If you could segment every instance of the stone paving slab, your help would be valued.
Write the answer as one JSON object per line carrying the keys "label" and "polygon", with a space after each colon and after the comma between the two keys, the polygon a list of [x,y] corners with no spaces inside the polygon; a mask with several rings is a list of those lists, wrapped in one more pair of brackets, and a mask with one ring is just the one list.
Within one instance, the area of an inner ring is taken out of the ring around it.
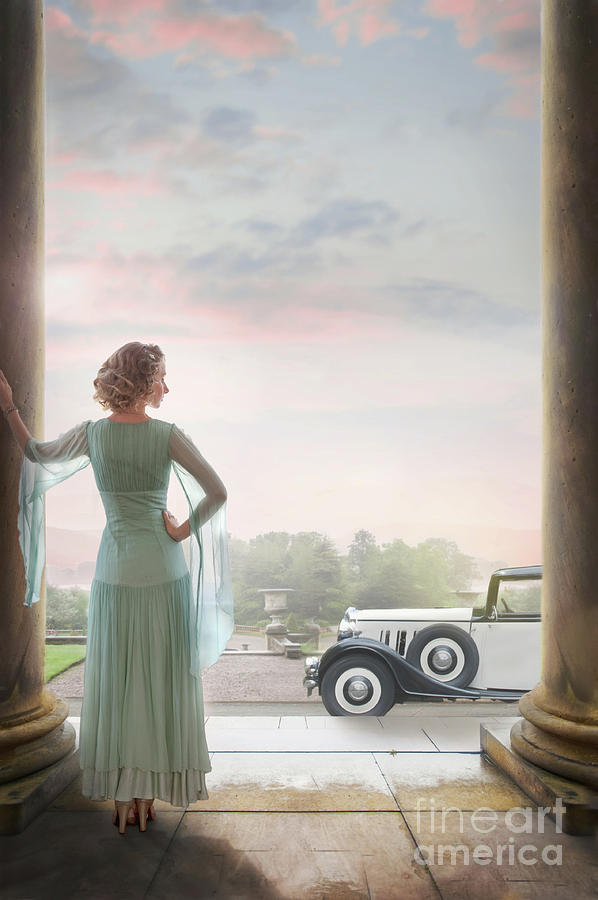
{"label": "stone paving slab", "polygon": [[[407,723],[396,732],[380,729],[373,731],[360,722],[365,727],[357,729],[353,725],[333,730],[322,730],[315,732],[310,730],[278,729],[236,731],[232,728],[219,728],[208,721],[206,728],[207,745],[215,752],[233,752],[240,749],[260,753],[304,751],[309,753],[318,752],[368,752],[372,751],[403,752],[424,752],[437,753],[438,749],[417,724],[411,722]],[[242,745],[239,744],[238,733],[243,733]]]}
{"label": "stone paving slab", "polygon": [[153,898],[179,897],[256,898],[280,897],[288,900],[332,898],[391,900],[426,900],[440,896],[426,870],[414,861],[414,844],[402,816],[398,812],[330,813],[316,815],[307,813],[210,813],[204,815],[190,812],[186,814],[147,896]]}
{"label": "stone paving slab", "polygon": [[480,746],[480,719],[468,717],[436,718],[428,718],[424,716],[417,719],[417,723],[439,751],[444,752],[479,752]]}
{"label": "stone paving slab", "polygon": [[114,898],[140,898],[145,895],[183,815],[183,811],[163,811],[146,834],[129,827],[124,835],[120,835],[117,828],[111,824],[110,813],[106,810],[101,817],[96,812],[67,809],[51,809],[41,814],[22,834],[1,838],[0,848],[2,876],[0,884],[0,897],[4,900],[57,900],[61,898]]}
{"label": "stone paving slab", "polygon": [[374,758],[398,805],[403,811],[430,810],[440,810],[457,807],[463,810],[475,810],[481,807],[490,807],[496,811],[529,805],[529,799],[500,769],[479,753],[451,753],[440,753],[435,757],[428,754],[395,754],[373,753]]}
{"label": "stone paving slab", "polygon": [[241,752],[233,753],[217,753],[212,758],[212,771],[205,777],[210,799],[189,805],[189,810],[296,811],[338,811],[397,810],[397,804],[374,755],[370,753],[275,753],[261,754]]}
{"label": "stone paving slab", "polygon": [[598,897],[598,870],[595,839],[561,834],[550,819],[538,816],[536,806],[527,799],[525,805],[530,811],[526,816],[509,811],[498,813],[496,822],[491,825],[486,812],[486,821],[458,810],[448,811],[444,818],[437,812],[405,812],[405,819],[413,835],[444,900],[533,900],[587,900]]}

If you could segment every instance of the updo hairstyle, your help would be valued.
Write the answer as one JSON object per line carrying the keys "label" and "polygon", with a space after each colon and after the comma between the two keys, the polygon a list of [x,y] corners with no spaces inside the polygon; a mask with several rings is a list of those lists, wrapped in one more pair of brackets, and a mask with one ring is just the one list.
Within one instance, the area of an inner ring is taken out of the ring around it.
{"label": "updo hairstyle", "polygon": [[93,397],[103,408],[118,412],[135,405],[138,401],[149,399],[153,389],[153,383],[164,358],[164,354],[158,345],[135,342],[129,342],[118,349],[102,364],[94,381],[95,392]]}

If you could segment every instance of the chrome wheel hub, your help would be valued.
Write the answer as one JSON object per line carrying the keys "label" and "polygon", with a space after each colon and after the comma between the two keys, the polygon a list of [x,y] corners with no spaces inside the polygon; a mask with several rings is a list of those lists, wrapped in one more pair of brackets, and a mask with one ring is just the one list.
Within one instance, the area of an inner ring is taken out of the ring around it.
{"label": "chrome wheel hub", "polygon": [[438,648],[433,654],[431,662],[434,668],[441,672],[444,672],[448,670],[452,667],[454,660],[454,656],[450,652],[450,651],[444,648]]}
{"label": "chrome wheel hub", "polygon": [[358,702],[362,701],[367,695],[370,687],[363,679],[354,679],[349,684],[347,688],[347,692],[352,701]]}

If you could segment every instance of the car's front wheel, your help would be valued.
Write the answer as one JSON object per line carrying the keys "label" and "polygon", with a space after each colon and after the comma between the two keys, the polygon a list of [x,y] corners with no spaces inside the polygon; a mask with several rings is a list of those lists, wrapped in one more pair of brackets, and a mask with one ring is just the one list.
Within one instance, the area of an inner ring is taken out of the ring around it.
{"label": "car's front wheel", "polygon": [[408,646],[406,656],[407,662],[418,668],[427,675],[437,680],[454,687],[465,687],[470,684],[477,672],[479,664],[479,653],[475,643],[469,634],[457,626],[449,624],[442,625],[438,624],[427,627],[417,633]]}
{"label": "car's front wheel", "polygon": [[381,716],[385,715],[395,702],[395,683],[392,673],[385,663],[370,654],[353,652],[331,664],[322,678],[321,693],[323,703],[330,716],[356,716],[360,715]]}

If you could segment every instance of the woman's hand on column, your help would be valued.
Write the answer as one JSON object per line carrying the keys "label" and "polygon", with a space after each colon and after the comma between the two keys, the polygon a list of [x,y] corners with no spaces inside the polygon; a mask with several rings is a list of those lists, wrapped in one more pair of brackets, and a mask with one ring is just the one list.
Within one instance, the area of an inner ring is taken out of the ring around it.
{"label": "woman's hand on column", "polygon": [[180,524],[174,515],[167,510],[163,510],[163,517],[167,533],[175,542],[180,542],[188,537],[190,533],[189,521]]}
{"label": "woman's hand on column", "polygon": [[0,368],[0,407],[3,412],[14,406],[13,399],[12,390],[2,370]]}
{"label": "woman's hand on column", "polygon": [[15,439],[24,452],[28,440],[31,438],[30,432],[22,421],[18,410],[14,404],[12,390],[2,370],[0,370],[0,407],[3,413]]}

